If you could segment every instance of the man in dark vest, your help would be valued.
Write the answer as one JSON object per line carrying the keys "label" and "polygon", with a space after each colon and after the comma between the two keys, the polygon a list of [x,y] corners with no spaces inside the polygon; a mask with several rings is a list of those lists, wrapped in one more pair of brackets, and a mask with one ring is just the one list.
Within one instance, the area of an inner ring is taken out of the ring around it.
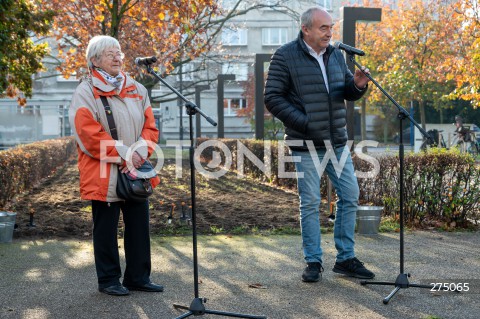
{"label": "man in dark vest", "polygon": [[304,257],[307,264],[301,279],[306,282],[315,282],[321,279],[323,268],[319,214],[320,198],[320,181],[323,170],[327,173],[335,188],[338,199],[336,206],[336,217],[334,227],[334,239],[337,252],[334,272],[358,278],[370,279],[375,276],[355,257],[354,246],[354,233],[359,190],[347,141],[345,100],[353,101],[361,98],[367,89],[368,79],[362,71],[357,70],[352,74],[346,64],[342,53],[330,45],[333,25],[332,17],[320,7],[312,7],[301,15],[301,30],[297,39],[280,47],[272,56],[265,87],[265,104],[268,110],[284,124],[286,141],[294,157],[300,203],[300,214]]}

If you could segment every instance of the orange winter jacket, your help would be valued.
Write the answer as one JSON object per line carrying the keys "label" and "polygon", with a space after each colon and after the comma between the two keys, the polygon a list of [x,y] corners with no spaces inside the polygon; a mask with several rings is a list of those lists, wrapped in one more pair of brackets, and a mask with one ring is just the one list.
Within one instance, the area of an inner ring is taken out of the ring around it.
{"label": "orange winter jacket", "polygon": [[[130,157],[129,147],[135,144],[135,150],[144,158],[150,157],[158,140],[158,132],[146,88],[141,84],[124,74],[125,79],[122,88],[118,89],[106,82],[98,72],[93,69],[92,76],[85,79],[79,84],[73,95],[69,111],[69,120],[77,142],[78,158],[78,166],[80,174],[80,188],[81,198],[87,200],[96,200],[110,202],[121,201],[116,192],[118,166]],[[100,96],[106,96],[112,111],[118,135],[118,142],[111,137],[104,107]],[[137,148],[138,142],[151,141],[147,146]],[[155,177],[151,181],[153,188],[159,184],[159,178]]]}

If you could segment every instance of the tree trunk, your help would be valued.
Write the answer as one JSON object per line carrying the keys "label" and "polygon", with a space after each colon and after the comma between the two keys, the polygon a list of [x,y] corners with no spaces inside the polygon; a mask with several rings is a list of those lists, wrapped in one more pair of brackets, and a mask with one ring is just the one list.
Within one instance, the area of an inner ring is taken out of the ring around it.
{"label": "tree trunk", "polygon": [[383,129],[384,143],[386,144],[388,141],[388,124],[389,124],[387,120],[386,121],[386,117],[385,120],[383,122]]}
{"label": "tree trunk", "polygon": [[426,130],[426,126],[425,109],[426,101],[419,101],[420,119],[422,128],[425,130]]}
{"label": "tree trunk", "polygon": [[111,36],[118,39],[118,34],[120,21],[121,17],[120,18],[118,14],[119,8],[119,4],[118,0],[113,0],[111,13],[112,15],[111,20],[112,18],[111,25]]}

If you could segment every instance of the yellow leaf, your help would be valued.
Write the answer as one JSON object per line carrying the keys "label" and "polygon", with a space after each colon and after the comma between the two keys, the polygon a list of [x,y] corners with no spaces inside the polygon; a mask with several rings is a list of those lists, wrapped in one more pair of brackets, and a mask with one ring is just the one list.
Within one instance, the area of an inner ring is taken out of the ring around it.
{"label": "yellow leaf", "polygon": [[162,12],[158,14],[159,19],[163,21],[165,18],[165,14]]}

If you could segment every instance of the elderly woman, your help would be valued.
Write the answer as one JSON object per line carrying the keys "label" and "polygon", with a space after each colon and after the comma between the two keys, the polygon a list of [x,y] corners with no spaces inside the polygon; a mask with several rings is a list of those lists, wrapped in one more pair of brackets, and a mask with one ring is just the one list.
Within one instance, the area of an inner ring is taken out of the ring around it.
{"label": "elderly woman", "polygon": [[[89,72],[88,76],[84,77],[74,92],[69,113],[70,122],[77,142],[81,199],[91,200],[93,219],[93,242],[95,262],[99,291],[106,294],[120,296],[129,294],[129,290],[137,290],[153,292],[163,292],[163,286],[152,283],[150,279],[151,265],[149,223],[149,200],[142,202],[130,201],[119,198],[116,192],[117,177],[120,171],[125,172],[139,167],[154,152],[152,147],[129,149],[132,145],[147,141],[154,142],[144,145],[153,145],[157,142],[158,134],[146,88],[124,73],[122,69],[124,55],[117,40],[109,36],[95,36],[90,41],[86,51],[86,56]],[[122,274],[118,249],[117,236],[120,210],[123,214],[124,228],[124,245],[126,265],[122,283],[119,282]],[[102,97],[106,97],[112,113],[118,137],[118,141],[112,138],[110,128]],[[159,182],[158,176],[150,181],[154,188]]]}

